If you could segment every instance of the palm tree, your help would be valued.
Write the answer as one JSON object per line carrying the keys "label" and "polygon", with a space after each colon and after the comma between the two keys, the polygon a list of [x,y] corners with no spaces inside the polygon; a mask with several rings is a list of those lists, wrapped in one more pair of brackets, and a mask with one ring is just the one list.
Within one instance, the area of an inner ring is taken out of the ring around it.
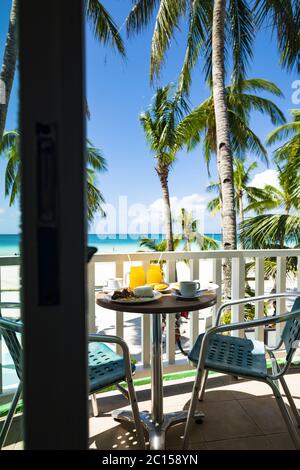
{"label": "palm tree", "polygon": [[[245,217],[245,212],[250,211],[249,206],[244,207],[245,197],[249,205],[250,204],[255,201],[259,196],[263,197],[265,193],[259,188],[249,186],[249,182],[251,181],[251,176],[253,172],[257,167],[257,163],[253,162],[248,166],[246,168],[246,160],[243,158],[238,159],[234,158],[234,171],[235,193],[236,212],[239,213],[240,222],[243,222]],[[207,191],[219,194],[209,202],[207,207],[209,211],[215,214],[220,211],[222,202],[220,187],[220,183],[212,182],[207,186]]]}
{"label": "palm tree", "polygon": [[183,251],[191,251],[193,244],[196,244],[200,250],[215,250],[219,248],[219,243],[212,238],[207,236],[200,233],[198,229],[198,220],[194,219],[192,213],[191,213],[183,208],[181,208],[179,222],[181,229],[181,233],[178,237],[179,241],[183,241]]}
{"label": "palm tree", "polygon": [[[278,97],[283,97],[281,90],[272,82],[267,80],[256,78],[242,80],[237,83],[226,86],[225,91],[226,103],[228,111],[231,139],[231,146],[236,157],[243,159],[246,153],[252,153],[266,163],[268,163],[267,152],[263,144],[250,127],[250,120],[252,112],[255,111],[269,117],[273,125],[276,125],[285,123],[285,116],[278,106],[269,99],[259,96],[258,92],[270,93],[272,95]],[[179,131],[185,136],[189,134],[191,138],[188,142],[188,150],[193,149],[203,141],[203,154],[209,171],[212,156],[217,155],[216,124],[214,103],[213,96],[210,96],[189,114],[189,115],[180,126]]]}
{"label": "palm tree", "polygon": [[[0,148],[0,154],[6,155],[7,163],[5,173],[5,193],[6,197],[9,197],[9,203],[11,207],[16,201],[16,199],[20,193],[21,177],[20,173],[21,169],[19,152],[18,152],[20,136],[18,131],[10,131],[4,133]],[[95,185],[95,179],[98,172],[103,172],[107,170],[107,163],[100,150],[94,147],[91,142],[87,139],[87,194],[88,216],[89,223],[92,221],[96,213],[100,211],[103,216],[105,215],[102,205],[105,201],[101,192]]]}
{"label": "palm tree", "polygon": [[247,0],[190,0],[133,0],[134,6],[127,19],[127,30],[128,34],[138,33],[147,26],[154,13],[158,8],[152,40],[150,67],[150,79],[158,75],[166,54],[182,16],[188,18],[188,36],[186,53],[180,79],[180,91],[187,93],[191,82],[191,72],[201,54],[206,58],[205,67],[206,77],[212,80],[216,127],[216,145],[219,177],[221,186],[223,203],[221,212],[222,222],[223,245],[224,249],[235,249],[237,240],[235,204],[234,200],[233,155],[230,137],[230,128],[225,89],[225,70],[226,60],[230,48],[232,52],[233,74],[233,82],[237,83],[245,77],[248,63],[252,57],[253,45],[255,34],[255,23],[260,26],[271,19],[272,23],[277,31],[278,45],[283,65],[290,68],[295,66],[300,68],[299,61],[300,40],[299,29],[300,18],[298,4],[289,0],[256,0],[254,13]]}
{"label": "palm tree", "polygon": [[[140,247],[144,247],[151,251],[158,252],[163,252],[168,251],[167,248],[167,241],[168,240],[164,239],[158,242],[156,240],[149,238],[141,238],[139,241]],[[173,240],[174,249],[175,251],[178,247],[180,242],[180,240],[178,237],[174,237]]]}
{"label": "palm tree", "polygon": [[178,130],[186,118],[186,114],[188,111],[188,106],[184,98],[172,94],[172,87],[169,85],[157,89],[150,107],[148,110],[140,114],[140,121],[144,130],[147,141],[153,153],[156,160],[156,171],[159,178],[162,189],[164,208],[164,218],[167,247],[167,251],[174,251],[172,220],[168,182],[169,173],[176,158],[177,151],[188,141],[188,127],[184,127],[185,133],[182,131],[178,132]]}
{"label": "palm tree", "polygon": [[17,0],[12,0],[11,7],[9,22],[9,26],[5,45],[3,62],[0,75],[1,84],[4,88],[4,102],[0,103],[0,142],[2,139],[3,133],[4,133],[9,102],[13,84],[16,66],[17,58]]}
{"label": "palm tree", "polygon": [[[5,129],[7,112],[16,69],[18,47],[17,46],[17,0],[12,0],[8,31],[5,48],[2,67],[0,77],[1,82],[4,86],[5,90],[5,103],[0,105],[0,142]],[[96,40],[105,45],[109,45],[117,50],[123,56],[125,56],[125,47],[117,25],[99,0],[85,0],[85,9],[87,18],[94,32]]]}
{"label": "palm tree", "polygon": [[[300,247],[300,218],[299,214],[300,204],[300,200],[296,193],[290,191],[291,183],[294,182],[299,186],[300,182],[299,166],[288,173],[283,169],[278,166],[278,174],[279,188],[267,184],[258,198],[248,206],[249,211],[252,210],[258,213],[258,215],[245,220],[241,225],[241,235],[245,248],[265,249],[270,248],[288,248],[292,246],[296,247]],[[270,211],[280,211],[279,215]]]}

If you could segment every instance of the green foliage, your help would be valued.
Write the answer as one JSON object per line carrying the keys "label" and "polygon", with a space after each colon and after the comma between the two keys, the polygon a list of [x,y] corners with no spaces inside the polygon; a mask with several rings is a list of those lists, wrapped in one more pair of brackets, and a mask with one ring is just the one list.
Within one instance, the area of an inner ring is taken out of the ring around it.
{"label": "green foliage", "polygon": [[85,0],[85,5],[87,17],[89,21],[94,32],[95,37],[103,44],[106,45],[108,44],[114,48],[123,56],[125,56],[125,49],[124,44],[117,25],[99,0]]}
{"label": "green foliage", "polygon": [[[7,161],[5,173],[5,194],[9,199],[10,206],[14,204],[20,193],[21,181],[20,177],[21,167],[19,152],[19,143],[20,137],[19,133],[16,129],[15,131],[9,131],[4,133],[0,148],[0,154],[4,155]],[[107,171],[107,163],[100,150],[94,147],[91,142],[87,139],[87,191],[88,221],[92,221],[96,213],[99,212],[104,216],[105,216],[102,206],[105,201],[101,191],[95,186],[96,178],[98,173]]]}
{"label": "green foliage", "polygon": [[[256,94],[258,92],[266,92],[278,97],[282,96],[280,89],[273,83],[264,79],[252,78],[254,79],[242,80],[237,84],[232,84],[226,87],[225,91],[226,95],[229,117],[229,123],[231,134],[231,141],[233,154],[238,158],[243,158],[246,153],[252,153],[262,160],[267,163],[267,153],[263,144],[250,127],[250,122],[251,112],[256,111],[269,117],[273,124],[281,124],[285,122],[284,115],[277,105],[271,101]],[[188,149],[192,150],[202,141],[204,157],[209,170],[209,166],[212,156],[217,154],[216,143],[216,126],[213,96],[211,96],[201,104],[188,115],[178,127],[178,132],[184,136],[184,144],[187,142]]]}

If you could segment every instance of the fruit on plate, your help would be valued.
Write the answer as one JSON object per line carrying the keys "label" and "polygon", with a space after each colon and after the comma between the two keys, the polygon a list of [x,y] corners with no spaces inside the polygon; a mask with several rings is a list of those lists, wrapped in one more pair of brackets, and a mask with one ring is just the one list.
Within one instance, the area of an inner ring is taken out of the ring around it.
{"label": "fruit on plate", "polygon": [[123,288],[125,289],[117,290],[115,291],[112,296],[112,300],[125,299],[134,298],[135,296],[132,290],[128,288]]}
{"label": "fruit on plate", "polygon": [[154,290],[159,291],[163,291],[165,290],[170,286],[166,283],[156,283],[158,284],[153,284],[153,286]]}

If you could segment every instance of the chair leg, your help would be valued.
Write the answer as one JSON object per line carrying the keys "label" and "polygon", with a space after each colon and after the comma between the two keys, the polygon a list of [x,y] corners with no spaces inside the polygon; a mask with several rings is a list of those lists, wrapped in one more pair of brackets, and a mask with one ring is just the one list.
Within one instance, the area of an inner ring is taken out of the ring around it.
{"label": "chair leg", "polygon": [[116,387],[122,394],[128,401],[129,399],[129,394],[127,390],[119,384],[117,384]]}
{"label": "chair leg", "polygon": [[96,394],[95,393],[91,395],[91,399],[93,414],[94,417],[98,417],[99,415],[99,410],[97,400]]}
{"label": "chair leg", "polygon": [[10,427],[12,423],[16,408],[21,395],[22,390],[22,386],[21,382],[20,382],[13,398],[13,400],[7,416],[1,430],[0,437],[0,449],[1,451],[3,447],[7,437]]}
{"label": "chair leg", "polygon": [[294,416],[297,423],[298,427],[300,427],[300,416],[294,401],[292,396],[286,383],[285,379],[282,377],[280,377],[280,382],[290,406],[292,412]]}
{"label": "chair leg", "polygon": [[268,383],[271,387],[273,391],[275,398],[284,420],[288,429],[290,435],[292,439],[297,450],[300,450],[300,438],[291,416],[288,410],[280,392],[280,390],[276,383],[268,379]]}
{"label": "chair leg", "polygon": [[205,392],[206,385],[208,377],[209,370],[208,369],[204,369],[206,370],[203,373],[202,380],[200,388],[199,399],[198,397],[199,401],[203,401],[204,396]]}
{"label": "chair leg", "polygon": [[128,386],[128,390],[129,400],[131,405],[133,417],[134,419],[137,436],[138,442],[141,449],[145,449],[145,440],[143,428],[140,418],[139,410],[135,391],[131,374],[126,379]]}
{"label": "chair leg", "polygon": [[197,369],[196,379],[195,380],[192,393],[186,424],[183,441],[183,448],[185,451],[188,447],[191,428],[192,423],[195,413],[198,398],[200,390],[200,384],[202,383],[204,371]]}

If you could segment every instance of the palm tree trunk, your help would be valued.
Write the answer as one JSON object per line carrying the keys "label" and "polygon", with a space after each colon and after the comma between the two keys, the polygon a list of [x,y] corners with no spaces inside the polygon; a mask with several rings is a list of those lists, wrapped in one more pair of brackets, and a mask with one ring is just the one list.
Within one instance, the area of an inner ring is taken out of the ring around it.
{"label": "palm tree trunk", "polygon": [[[222,224],[223,246],[224,250],[229,250],[236,249],[236,216],[234,196],[233,161],[230,142],[230,131],[225,90],[225,27],[226,0],[214,0],[213,24],[212,43],[212,62],[213,84],[213,91],[216,127],[218,168],[221,187],[222,199]],[[231,294],[231,266],[229,260],[226,260],[223,266],[224,278],[224,294],[225,298],[230,298]]]}
{"label": "palm tree trunk", "polygon": [[164,221],[166,237],[167,245],[167,251],[174,251],[173,231],[172,224],[172,218],[170,202],[170,198],[168,185],[168,181],[169,169],[165,167],[158,167],[156,170],[158,174],[161,184],[163,196],[164,212]]}
{"label": "palm tree trunk", "polygon": [[3,62],[0,77],[1,82],[0,83],[3,88],[4,94],[4,103],[0,103],[0,142],[2,139],[5,128],[9,101],[13,84],[16,67],[17,55],[17,25],[16,27],[17,19],[17,0],[12,0],[11,11],[10,16],[9,27],[5,47]]}

